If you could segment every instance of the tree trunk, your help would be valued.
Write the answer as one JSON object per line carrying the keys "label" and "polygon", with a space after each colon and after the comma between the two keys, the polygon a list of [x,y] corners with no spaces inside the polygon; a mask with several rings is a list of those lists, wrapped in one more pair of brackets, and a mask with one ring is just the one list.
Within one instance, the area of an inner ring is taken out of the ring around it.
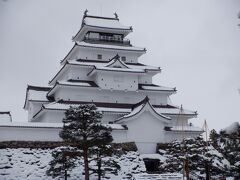
{"label": "tree trunk", "polygon": [[67,180],[67,170],[65,168],[65,180]]}
{"label": "tree trunk", "polygon": [[205,166],[206,176],[206,180],[210,180],[210,165],[208,161],[205,161]]}
{"label": "tree trunk", "polygon": [[66,160],[67,162],[65,155],[64,156],[64,179],[67,180],[67,172],[66,163],[67,163]]}
{"label": "tree trunk", "polygon": [[84,165],[85,176],[85,180],[89,180],[89,171],[88,156],[88,149],[85,145],[85,147],[83,147],[83,151]]}
{"label": "tree trunk", "polygon": [[97,161],[97,165],[98,171],[97,169],[98,173],[98,180],[101,180],[102,171],[101,170],[101,161],[100,157],[98,157]]}
{"label": "tree trunk", "polygon": [[186,161],[185,164],[185,165],[186,179],[189,180],[190,180],[189,171],[189,163],[188,159],[184,160]]}

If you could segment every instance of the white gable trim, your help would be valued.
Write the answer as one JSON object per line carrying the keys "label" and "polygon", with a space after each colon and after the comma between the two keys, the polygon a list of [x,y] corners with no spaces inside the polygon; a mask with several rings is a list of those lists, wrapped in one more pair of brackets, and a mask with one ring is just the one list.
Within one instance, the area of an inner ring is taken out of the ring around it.
{"label": "white gable trim", "polygon": [[169,120],[171,120],[171,118],[164,115],[156,112],[153,107],[149,102],[148,100],[145,104],[142,104],[138,106],[134,109],[133,110],[131,113],[124,116],[114,121],[115,122],[121,123],[125,122],[130,121],[137,118],[143,113],[147,111],[151,114],[156,118],[166,123],[169,123]]}

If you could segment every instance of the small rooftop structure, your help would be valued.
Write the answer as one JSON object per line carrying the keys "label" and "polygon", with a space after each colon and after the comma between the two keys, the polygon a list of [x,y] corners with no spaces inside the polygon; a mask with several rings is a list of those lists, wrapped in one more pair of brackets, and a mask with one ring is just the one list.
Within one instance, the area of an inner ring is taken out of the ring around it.
{"label": "small rooftop structure", "polygon": [[10,111],[0,111],[0,121],[1,123],[4,122],[2,123],[8,122],[12,122],[12,117]]}

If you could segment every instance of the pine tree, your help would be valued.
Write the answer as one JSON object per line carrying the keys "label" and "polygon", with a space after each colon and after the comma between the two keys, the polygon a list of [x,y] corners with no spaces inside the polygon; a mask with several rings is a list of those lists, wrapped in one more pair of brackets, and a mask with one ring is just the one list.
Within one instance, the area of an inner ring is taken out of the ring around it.
{"label": "pine tree", "polygon": [[69,177],[68,171],[72,170],[76,165],[75,160],[75,159],[79,153],[78,152],[76,149],[77,148],[67,147],[58,147],[52,151],[52,154],[53,160],[49,162],[50,167],[47,171],[46,173],[48,176],[52,176],[53,178],[58,177],[65,178],[63,179],[67,180],[67,177]]}
{"label": "pine tree", "polygon": [[207,169],[211,169],[211,175],[215,176],[225,175],[229,168],[229,164],[227,160],[212,146],[206,147],[206,142],[200,137],[194,139],[190,138],[184,139],[184,144],[183,142],[175,141],[167,144],[159,149],[159,153],[165,161],[160,162],[160,171],[164,173],[182,172],[183,168],[183,159],[186,158],[188,162],[189,173],[192,175],[196,175],[199,179],[206,178],[206,164],[208,165]]}
{"label": "pine tree", "polygon": [[232,176],[233,176],[239,179],[240,177],[240,126],[238,122],[236,125],[235,131],[230,132],[226,132],[226,130],[222,130],[219,132],[218,141],[218,148],[221,153],[227,158],[231,165],[231,168],[229,174],[227,175]]}
{"label": "pine tree", "polygon": [[213,129],[210,131],[209,137],[212,144],[216,149],[218,145],[218,141],[219,135],[216,131],[217,130]]}
{"label": "pine tree", "polygon": [[85,180],[89,180],[89,158],[91,154],[90,149],[95,146],[98,147],[98,146],[110,144],[113,140],[111,134],[111,128],[103,125],[101,123],[102,114],[99,112],[94,104],[84,104],[77,107],[70,107],[65,113],[65,117],[63,120],[64,126],[63,124],[63,129],[60,133],[60,136],[64,141],[76,144],[78,148],[82,150],[82,155],[84,160],[84,164]]}
{"label": "pine tree", "polygon": [[119,166],[113,159],[109,158],[110,157],[114,154],[113,149],[111,145],[107,145],[103,144],[105,145],[99,145],[101,146],[94,147],[90,149],[91,153],[95,156],[91,159],[95,161],[96,165],[95,167],[91,168],[92,173],[96,173],[98,177],[98,180],[101,180],[101,177],[104,177],[107,171],[113,174],[116,174],[117,176],[117,172],[120,167]]}

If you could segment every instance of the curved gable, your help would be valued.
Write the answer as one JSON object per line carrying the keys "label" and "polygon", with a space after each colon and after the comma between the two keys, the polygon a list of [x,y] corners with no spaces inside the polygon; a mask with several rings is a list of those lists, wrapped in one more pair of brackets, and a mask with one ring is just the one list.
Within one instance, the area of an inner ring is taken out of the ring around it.
{"label": "curved gable", "polygon": [[132,112],[114,121],[120,123],[130,121],[136,119],[143,114],[143,113],[148,112],[153,116],[161,121],[168,123],[171,118],[164,115],[160,113],[158,113],[150,103],[148,97],[145,98],[145,99],[138,104],[133,108]]}

